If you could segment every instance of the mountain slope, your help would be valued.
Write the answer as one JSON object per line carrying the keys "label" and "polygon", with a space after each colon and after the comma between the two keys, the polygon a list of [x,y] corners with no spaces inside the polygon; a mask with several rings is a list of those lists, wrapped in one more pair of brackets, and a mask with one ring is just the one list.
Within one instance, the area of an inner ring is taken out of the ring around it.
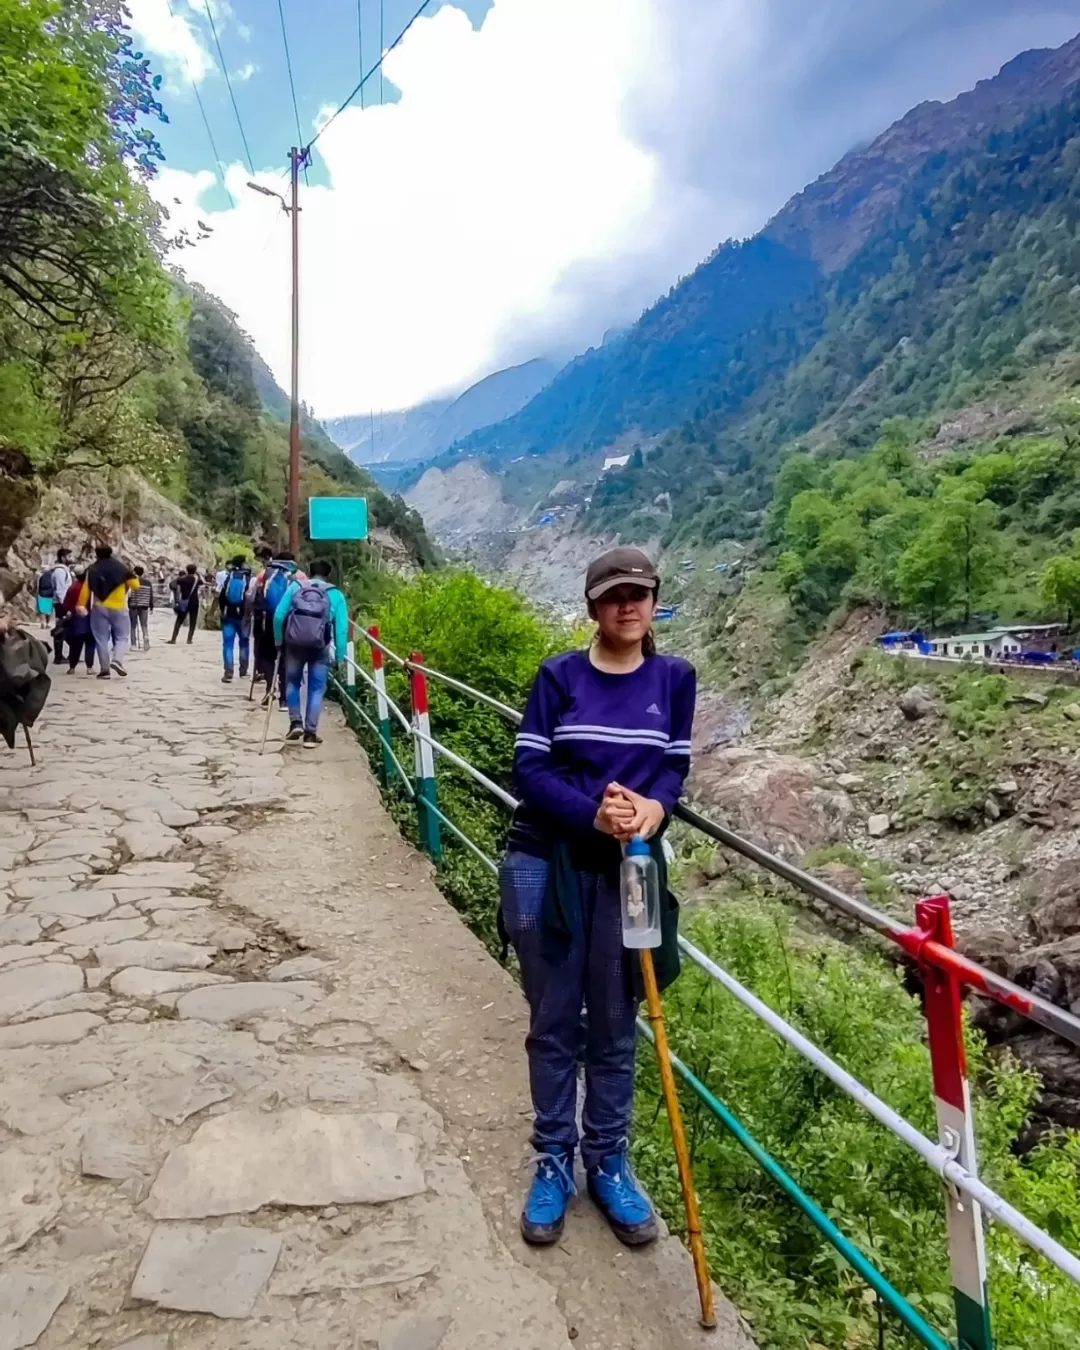
{"label": "mountain slope", "polygon": [[399,461],[421,461],[435,457],[465,435],[515,414],[551,380],[557,369],[546,360],[537,359],[493,373],[466,389],[459,397],[432,400],[403,411],[378,415],[360,414],[327,421],[329,434],[358,464],[381,464]]}
{"label": "mountain slope", "polygon": [[[927,103],[913,110],[865,149],[852,154],[788,204],[758,237],[748,243],[727,243],[652,308],[625,335],[576,359],[514,417],[466,437],[445,461],[477,452],[503,464],[521,455],[562,451],[572,458],[600,450],[625,433],[656,434],[719,405],[734,411],[760,388],[762,381],[798,361],[821,335],[807,316],[808,303],[823,323],[826,296],[833,277],[861,250],[916,182],[924,194],[956,168],[955,157],[1009,131],[1032,114],[1058,104],[1080,77],[1079,37],[1054,52],[1025,52],[975,89],[946,104]],[[749,342],[768,314],[775,351],[748,371],[744,358]]]}

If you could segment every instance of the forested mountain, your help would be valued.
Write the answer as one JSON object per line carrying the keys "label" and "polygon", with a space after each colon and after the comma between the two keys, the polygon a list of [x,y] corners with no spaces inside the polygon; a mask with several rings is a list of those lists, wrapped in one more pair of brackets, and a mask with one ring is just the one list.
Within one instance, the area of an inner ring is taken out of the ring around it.
{"label": "forested mountain", "polygon": [[[927,103],[913,110],[865,149],[854,152],[788,204],[755,240],[725,244],[623,334],[573,361],[514,418],[466,438],[450,457],[480,452],[496,464],[521,455],[561,451],[573,458],[595,453],[624,434],[654,435],[718,408],[737,410],[771,377],[788,370],[818,338],[812,313],[823,324],[826,299],[856,254],[892,232],[894,215],[915,193],[924,196],[956,170],[959,160],[1041,110],[1058,105],[1080,78],[1079,37],[1056,51],[1026,52],[976,88],[947,104]],[[748,365],[746,351],[768,340],[768,356],[759,350]],[[846,274],[848,288],[866,273]]]}
{"label": "forested mountain", "polygon": [[[219,531],[277,539],[283,526],[287,470],[287,431],[281,394],[229,311],[165,265],[166,258],[192,240],[173,234],[145,187],[162,156],[151,127],[165,116],[156,94],[160,83],[124,28],[124,8],[81,0],[0,0],[3,60],[0,64],[0,550],[9,547],[45,484],[66,471],[85,478],[130,466]],[[362,491],[370,497],[373,521],[399,529],[418,562],[433,556],[419,519],[399,500],[393,501],[339,451],[316,423],[304,424],[302,493]]]}
{"label": "forested mountain", "polygon": [[357,464],[372,464],[427,460],[447,450],[456,441],[479,428],[499,422],[518,411],[556,375],[556,367],[540,358],[496,372],[471,385],[458,397],[431,400],[410,409],[386,414],[362,414],[329,420],[327,430]]}

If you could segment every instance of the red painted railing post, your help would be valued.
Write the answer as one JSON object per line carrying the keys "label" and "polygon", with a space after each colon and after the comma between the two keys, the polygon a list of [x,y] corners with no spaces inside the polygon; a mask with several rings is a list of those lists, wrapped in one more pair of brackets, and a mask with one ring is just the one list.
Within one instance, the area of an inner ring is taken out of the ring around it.
{"label": "red painted railing post", "polygon": [[[957,976],[923,959],[926,1016],[940,1142],[970,1174],[977,1175],[976,1149],[963,1032],[961,984]],[[976,1203],[946,1184],[947,1227],[959,1350],[992,1350],[993,1344],[987,1296],[987,1270],[981,1210]],[[923,936],[945,947],[954,947],[949,897],[939,896],[917,902],[916,917]]]}
{"label": "red painted railing post", "polygon": [[414,759],[419,820],[420,842],[436,863],[441,862],[442,854],[440,822],[432,810],[426,809],[428,805],[437,807],[438,803],[433,747],[425,738],[431,736],[428,697],[427,675],[414,667],[423,664],[423,653],[415,652],[410,655],[410,684],[412,719],[414,734]]}
{"label": "red painted railing post", "polygon": [[[374,681],[376,689],[377,714],[381,740],[381,782],[384,788],[393,780],[393,766],[390,756],[391,725],[386,694],[386,685],[383,653],[380,647],[372,643],[371,648]],[[367,631],[374,640],[379,641],[379,628],[373,624]]]}

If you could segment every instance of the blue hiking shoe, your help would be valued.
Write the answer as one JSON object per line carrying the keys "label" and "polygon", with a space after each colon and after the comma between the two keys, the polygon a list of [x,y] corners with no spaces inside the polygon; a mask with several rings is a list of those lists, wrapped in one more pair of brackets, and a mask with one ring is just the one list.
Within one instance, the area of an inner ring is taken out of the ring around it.
{"label": "blue hiking shoe", "polygon": [[599,1166],[589,1169],[587,1175],[588,1192],[605,1216],[619,1240],[629,1246],[644,1245],[654,1240],[658,1234],[657,1221],[650,1202],[634,1175],[626,1151],[606,1157]]}
{"label": "blue hiking shoe", "polygon": [[577,1193],[573,1177],[573,1155],[565,1151],[551,1151],[537,1155],[535,1162],[536,1169],[524,1206],[520,1223],[523,1239],[533,1245],[549,1245],[558,1241],[563,1231],[566,1211],[571,1197]]}

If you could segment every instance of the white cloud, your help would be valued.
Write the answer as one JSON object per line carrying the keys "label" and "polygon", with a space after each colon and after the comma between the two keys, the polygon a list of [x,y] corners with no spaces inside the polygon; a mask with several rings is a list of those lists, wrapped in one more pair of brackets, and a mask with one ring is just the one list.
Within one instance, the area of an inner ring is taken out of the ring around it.
{"label": "white cloud", "polygon": [[233,79],[238,82],[245,82],[251,79],[259,71],[260,67],[251,61],[241,66],[233,75]]}
{"label": "white cloud", "polygon": [[170,7],[169,0],[127,0],[132,26],[140,42],[159,56],[165,62],[165,73],[171,84],[179,78],[182,83],[188,81],[199,82],[214,69],[213,59],[203,42],[195,25],[178,3]]}
{"label": "white cloud", "polygon": [[[1062,42],[1076,25],[1072,0],[1030,0],[1019,28],[1013,0],[914,0],[899,9],[889,0],[741,0],[496,0],[478,31],[450,5],[418,22],[387,62],[387,77],[402,91],[399,103],[347,109],[319,139],[331,186],[303,189],[301,395],[323,416],[411,405],[516,358],[582,349],[610,326],[630,319],[727,236],[752,232],[799,187],[922,98],[953,96],[1028,44]],[[239,164],[228,172],[236,209],[210,212],[198,202],[213,178],[165,170],[158,192],[182,222],[201,216],[215,227],[213,235],[180,259],[188,272],[234,309],[283,383],[289,371],[289,256],[287,219],[272,201],[249,192]],[[259,181],[282,191],[283,181],[267,173]]]}

